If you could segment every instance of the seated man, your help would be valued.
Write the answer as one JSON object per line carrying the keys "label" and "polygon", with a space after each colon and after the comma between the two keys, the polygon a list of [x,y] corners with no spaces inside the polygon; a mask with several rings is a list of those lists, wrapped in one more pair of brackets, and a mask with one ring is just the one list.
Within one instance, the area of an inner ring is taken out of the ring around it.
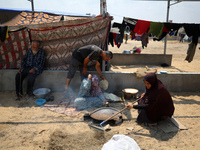
{"label": "seated man", "polygon": [[26,53],[23,59],[21,68],[19,69],[17,74],[16,75],[15,79],[16,91],[16,96],[17,94],[16,100],[20,100],[20,96],[21,98],[23,95],[23,91],[22,87],[23,81],[28,75],[27,91],[26,92],[26,99],[30,99],[28,98],[32,95],[33,89],[33,87],[35,80],[36,77],[43,72],[43,68],[45,60],[45,52],[41,49],[39,49],[39,44],[37,41],[33,41],[31,46]]}

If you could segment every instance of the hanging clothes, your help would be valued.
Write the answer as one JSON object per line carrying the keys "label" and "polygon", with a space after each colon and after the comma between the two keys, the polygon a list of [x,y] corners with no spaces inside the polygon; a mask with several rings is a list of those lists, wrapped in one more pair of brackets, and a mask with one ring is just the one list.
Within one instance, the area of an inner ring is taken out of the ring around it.
{"label": "hanging clothes", "polygon": [[183,26],[188,37],[191,37],[192,35],[192,41],[189,45],[188,47],[186,59],[184,60],[186,60],[190,63],[192,61],[195,54],[196,49],[198,42],[198,38],[200,35],[200,25],[198,24],[184,24]]}
{"label": "hanging clothes", "polygon": [[135,39],[135,33],[132,31],[130,34],[130,36],[131,40]]}
{"label": "hanging clothes", "polygon": [[116,28],[116,26],[119,30],[120,35],[123,40],[124,34],[125,27],[124,27],[122,22],[122,24],[114,22],[112,27]]}
{"label": "hanging clothes", "polygon": [[135,19],[124,17],[123,20],[123,24],[122,22],[123,27],[127,28],[126,27],[128,26],[130,30],[130,32],[133,31],[138,20],[136,19]]}
{"label": "hanging clothes", "polygon": [[137,41],[141,41],[141,35],[138,35],[136,32],[135,35],[135,40]]}
{"label": "hanging clothes", "polygon": [[148,46],[147,45],[149,42],[149,34],[147,33],[143,33],[142,37],[141,35],[142,48],[145,49],[143,48]]}
{"label": "hanging clothes", "polygon": [[147,33],[149,29],[150,25],[150,21],[140,20],[138,20],[135,26],[134,31],[135,32],[140,35],[144,34],[142,33]]}
{"label": "hanging clothes", "polygon": [[185,57],[185,61],[186,60],[190,63],[192,61],[195,54],[196,49],[197,45],[194,43],[190,43],[188,47],[186,59]]}
{"label": "hanging clothes", "polygon": [[123,44],[123,37],[119,34],[117,34],[115,39],[116,41],[116,42],[118,49],[121,45],[122,42]]}
{"label": "hanging clothes", "polygon": [[168,31],[175,31],[177,32],[174,34],[176,37],[178,32],[176,31],[180,30],[178,29],[180,28],[184,25],[183,24],[173,23],[164,23],[164,25]]}
{"label": "hanging clothes", "polygon": [[113,36],[114,44],[117,45],[118,49],[121,45],[122,42],[123,44],[123,39],[121,39],[121,35],[116,33],[113,33]]}
{"label": "hanging clothes", "polygon": [[157,37],[161,37],[160,36],[162,33],[164,26],[164,24],[162,23],[156,22],[152,22],[151,20],[150,24],[150,28],[148,33],[151,33]]}
{"label": "hanging clothes", "polygon": [[109,44],[113,45],[111,46],[114,47],[113,34],[112,32],[109,32],[109,40],[108,44]]}
{"label": "hanging clothes", "polygon": [[183,26],[188,37],[191,37],[192,35],[192,42],[196,44],[198,43],[198,38],[200,35],[200,25],[198,24],[184,24]]}

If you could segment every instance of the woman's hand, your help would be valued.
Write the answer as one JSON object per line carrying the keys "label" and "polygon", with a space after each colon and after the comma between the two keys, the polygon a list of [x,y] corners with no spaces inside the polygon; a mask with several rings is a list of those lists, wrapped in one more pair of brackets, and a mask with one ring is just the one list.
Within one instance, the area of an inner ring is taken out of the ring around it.
{"label": "woman's hand", "polygon": [[106,106],[107,108],[109,106],[109,102],[105,99],[103,99],[104,106],[105,104]]}
{"label": "woman's hand", "polygon": [[142,99],[144,97],[145,93],[142,93],[140,99]]}
{"label": "woman's hand", "polygon": [[107,100],[105,99],[103,99],[103,103],[106,104]]}
{"label": "woman's hand", "polygon": [[133,107],[133,104],[132,103],[128,103],[128,105],[126,107],[130,109],[134,108]]}

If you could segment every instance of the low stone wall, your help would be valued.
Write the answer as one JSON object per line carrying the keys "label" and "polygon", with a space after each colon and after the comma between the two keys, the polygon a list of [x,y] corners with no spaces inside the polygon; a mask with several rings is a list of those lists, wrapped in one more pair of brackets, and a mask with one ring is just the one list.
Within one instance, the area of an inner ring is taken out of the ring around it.
{"label": "low stone wall", "polygon": [[115,53],[114,52],[113,57],[110,61],[110,64],[113,65],[160,65],[164,63],[169,64],[167,65],[171,66],[172,59],[172,55],[170,54],[127,54]]}
{"label": "low stone wall", "polygon": [[[200,73],[175,72],[171,73],[170,72],[167,74],[163,74],[157,73],[157,77],[161,80],[170,92],[200,92]],[[125,73],[119,72],[107,71],[103,73],[105,77],[109,82],[109,87],[106,92],[111,92],[116,93],[121,91],[122,89],[127,88],[135,88],[139,90],[140,92],[144,92],[145,88],[145,86],[142,79],[137,78],[135,73],[131,73],[127,72]],[[68,71],[55,71],[45,70],[42,74],[37,77],[34,87],[34,89],[41,88],[49,88],[53,91],[64,91],[64,88]],[[17,70],[0,70],[0,91],[14,91],[15,89],[15,76],[17,72]],[[79,89],[81,82],[79,72],[77,71],[75,75],[75,76],[70,84],[70,88],[77,91]],[[26,82],[24,82],[23,86],[25,90],[26,88]],[[95,74],[96,74],[95,70],[88,73]]]}

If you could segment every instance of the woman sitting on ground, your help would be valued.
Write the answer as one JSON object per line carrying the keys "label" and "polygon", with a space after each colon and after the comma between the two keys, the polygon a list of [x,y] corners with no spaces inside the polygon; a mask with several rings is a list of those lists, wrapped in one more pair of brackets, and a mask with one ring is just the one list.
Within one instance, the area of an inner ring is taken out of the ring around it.
{"label": "woman sitting on ground", "polygon": [[105,104],[109,105],[103,94],[100,87],[99,86],[99,80],[97,76],[95,75],[92,76],[90,73],[88,76],[88,78],[84,79],[83,80],[81,84],[80,89],[78,94],[78,98],[75,99],[74,103],[77,109],[80,110],[81,110],[92,107],[99,107]]}
{"label": "woman sitting on ground", "polygon": [[166,88],[161,81],[157,79],[157,77],[155,73],[150,73],[146,75],[143,80],[145,84],[146,88],[146,92],[142,94],[140,100],[138,101],[138,105],[136,105],[128,104],[127,106],[129,109],[134,108],[134,109],[138,109],[138,114],[137,121],[138,123],[142,123],[146,125],[157,125],[157,122],[163,118],[168,117],[172,117],[175,108],[170,94]]}

